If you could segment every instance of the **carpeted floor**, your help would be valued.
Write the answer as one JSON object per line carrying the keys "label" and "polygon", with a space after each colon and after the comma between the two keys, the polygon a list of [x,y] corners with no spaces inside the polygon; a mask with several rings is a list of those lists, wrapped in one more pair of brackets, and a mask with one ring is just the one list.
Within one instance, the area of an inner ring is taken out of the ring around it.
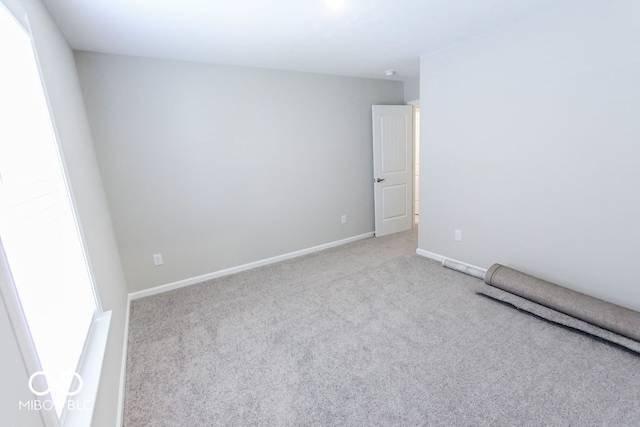
{"label": "carpeted floor", "polygon": [[484,286],[482,281],[441,267],[439,263],[415,255],[417,236],[415,231],[364,241],[132,302],[128,353],[124,426],[636,426],[640,425],[640,357],[518,311],[475,293]]}

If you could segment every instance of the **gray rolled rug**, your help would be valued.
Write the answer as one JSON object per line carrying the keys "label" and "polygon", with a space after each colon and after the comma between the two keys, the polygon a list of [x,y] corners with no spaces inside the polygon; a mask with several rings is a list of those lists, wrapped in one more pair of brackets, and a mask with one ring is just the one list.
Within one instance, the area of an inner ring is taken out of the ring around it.
{"label": "gray rolled rug", "polygon": [[628,338],[552,309],[492,286],[488,286],[478,291],[479,294],[547,321],[590,336],[596,339],[605,341],[616,346],[631,351],[640,355],[640,342]]}
{"label": "gray rolled rug", "polygon": [[[640,342],[640,313],[557,285],[526,274],[499,264],[493,264],[484,276],[485,283],[546,307],[630,339]],[[521,302],[505,301],[514,305],[521,304]]]}

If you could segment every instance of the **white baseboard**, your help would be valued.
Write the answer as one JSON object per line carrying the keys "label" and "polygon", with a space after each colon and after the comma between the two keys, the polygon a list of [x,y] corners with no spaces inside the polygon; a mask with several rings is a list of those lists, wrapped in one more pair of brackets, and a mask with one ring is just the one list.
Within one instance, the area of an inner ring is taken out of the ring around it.
{"label": "white baseboard", "polygon": [[133,300],[170,291],[176,289],[200,283],[206,281],[271,264],[279,262],[342,245],[374,236],[374,232],[370,232],[364,234],[324,244],[301,250],[269,258],[226,269],[186,279],[140,291],[134,292],[129,294],[129,300]]}
{"label": "white baseboard", "polygon": [[416,254],[426,258],[432,259],[437,261],[442,262],[447,258],[441,255],[431,252],[419,248],[417,249],[416,250]]}
{"label": "white baseboard", "polygon": [[446,260],[448,260],[482,271],[486,273],[487,269],[470,264],[456,259],[451,258],[435,253],[418,248],[416,251],[416,254],[424,257],[438,261],[442,263]]}

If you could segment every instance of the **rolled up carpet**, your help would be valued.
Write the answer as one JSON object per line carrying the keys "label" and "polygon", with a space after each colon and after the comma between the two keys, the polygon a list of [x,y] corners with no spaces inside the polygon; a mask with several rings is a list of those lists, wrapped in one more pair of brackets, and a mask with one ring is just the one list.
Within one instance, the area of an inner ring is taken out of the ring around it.
{"label": "rolled up carpet", "polygon": [[640,355],[640,342],[634,340],[586,322],[518,296],[514,294],[492,286],[485,285],[478,293],[491,299],[525,312],[547,321],[564,327],[587,335],[593,338],[606,341],[614,345],[633,352]]}
{"label": "rolled up carpet", "polygon": [[640,342],[640,313],[557,285],[504,266],[499,264],[493,264],[484,276],[485,283],[560,312],[634,340]]}

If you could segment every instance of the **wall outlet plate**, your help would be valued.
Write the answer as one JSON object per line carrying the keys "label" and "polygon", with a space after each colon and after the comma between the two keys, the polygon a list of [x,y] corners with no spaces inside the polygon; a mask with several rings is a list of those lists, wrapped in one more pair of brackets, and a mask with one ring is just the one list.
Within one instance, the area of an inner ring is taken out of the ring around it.
{"label": "wall outlet plate", "polygon": [[163,263],[163,259],[161,254],[154,254],[153,257],[154,265],[157,266],[162,265]]}

